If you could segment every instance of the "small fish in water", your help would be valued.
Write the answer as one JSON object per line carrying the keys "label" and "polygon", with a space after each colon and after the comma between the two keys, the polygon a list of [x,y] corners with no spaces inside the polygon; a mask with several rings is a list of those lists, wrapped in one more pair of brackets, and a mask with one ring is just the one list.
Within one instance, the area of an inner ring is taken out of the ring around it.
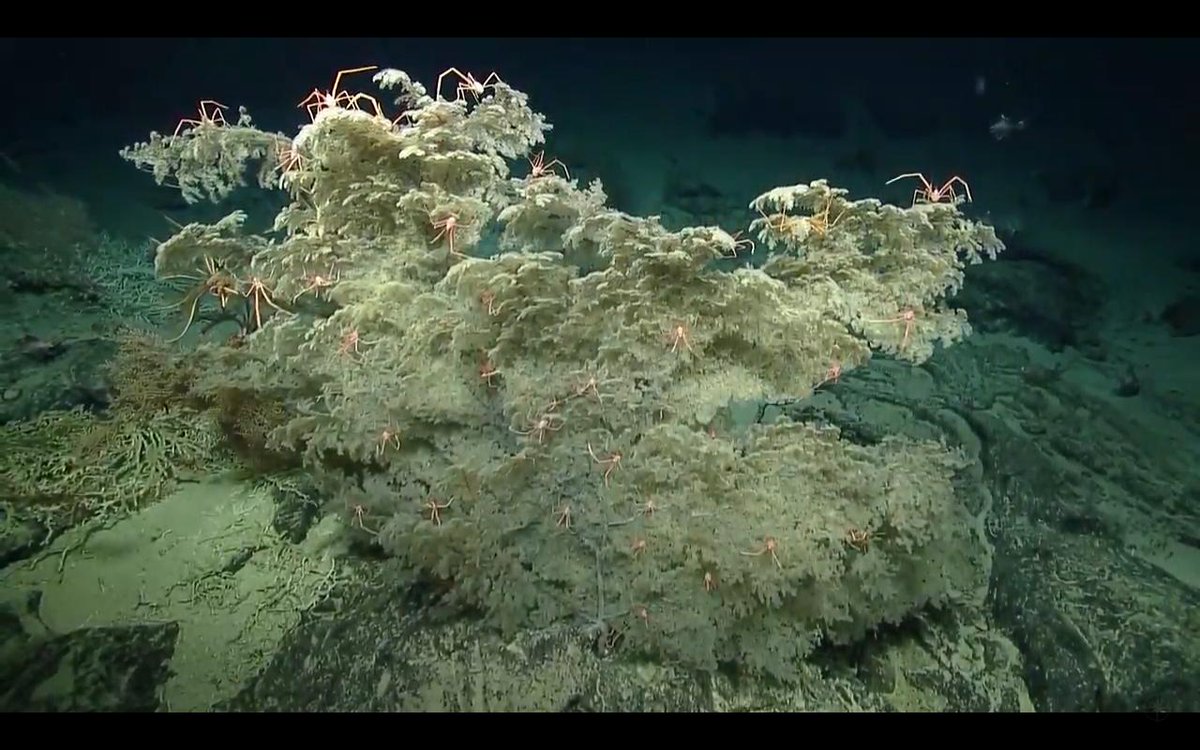
{"label": "small fish in water", "polygon": [[1018,131],[1024,130],[1027,125],[1027,121],[1023,119],[1018,120],[1014,120],[1006,115],[1002,114],[998,120],[989,126],[989,131],[996,140],[1003,140]]}
{"label": "small fish in water", "polygon": [[975,78],[975,93],[977,96],[981,96],[985,94],[987,89],[987,81],[984,75],[977,75]]}

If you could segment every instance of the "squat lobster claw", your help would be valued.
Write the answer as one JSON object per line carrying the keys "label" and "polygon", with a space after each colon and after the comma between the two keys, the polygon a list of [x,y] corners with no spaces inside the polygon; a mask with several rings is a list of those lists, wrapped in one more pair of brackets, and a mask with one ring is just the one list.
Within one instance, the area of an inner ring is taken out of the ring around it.
{"label": "squat lobster claw", "polygon": [[935,187],[920,173],[915,172],[898,175],[885,183],[889,185],[900,180],[908,178],[915,178],[921,181],[922,186],[914,190],[912,206],[919,202],[936,203],[947,201],[952,204],[957,203],[958,196],[954,188],[955,183],[961,184],[965,192],[967,203],[972,201],[971,191],[967,182],[957,175],[952,176],[939,187]]}

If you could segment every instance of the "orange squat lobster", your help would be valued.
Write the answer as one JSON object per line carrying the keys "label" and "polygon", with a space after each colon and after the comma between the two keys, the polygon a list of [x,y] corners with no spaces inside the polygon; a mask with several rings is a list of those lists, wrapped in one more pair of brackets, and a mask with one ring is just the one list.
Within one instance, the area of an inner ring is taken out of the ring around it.
{"label": "orange squat lobster", "polygon": [[955,183],[961,184],[968,202],[973,201],[968,183],[957,175],[952,176],[939,187],[935,187],[925,178],[923,174],[914,172],[899,175],[884,183],[889,185],[900,180],[908,178],[915,178],[921,181],[922,186],[914,190],[912,206],[919,202],[936,203],[947,201],[952,204],[956,203],[959,197],[954,188]]}
{"label": "orange squat lobster", "polygon": [[298,106],[306,109],[311,119],[315,120],[318,113],[326,109],[350,109],[363,110],[359,103],[364,101],[371,106],[373,113],[382,118],[382,110],[377,100],[373,97],[364,93],[351,94],[345,90],[339,88],[343,76],[351,74],[376,70],[377,66],[371,65],[341,70],[336,73],[332,87],[326,92],[315,88]]}
{"label": "orange squat lobster", "polygon": [[487,88],[494,88],[494,84],[503,82],[496,73],[492,72],[482,81],[478,80],[472,73],[464,73],[452,66],[438,76],[435,94],[435,100],[440,101],[444,100],[441,93],[444,79],[452,74],[458,78],[459,82],[456,89],[456,96],[455,101],[464,102],[469,93],[477,102],[481,100]]}
{"label": "orange squat lobster", "polygon": [[201,100],[198,105],[199,119],[185,118],[180,120],[174,132],[174,136],[178,136],[185,131],[185,126],[190,126],[186,129],[196,128],[206,125],[223,126],[227,125],[223,112],[228,107],[214,100]]}

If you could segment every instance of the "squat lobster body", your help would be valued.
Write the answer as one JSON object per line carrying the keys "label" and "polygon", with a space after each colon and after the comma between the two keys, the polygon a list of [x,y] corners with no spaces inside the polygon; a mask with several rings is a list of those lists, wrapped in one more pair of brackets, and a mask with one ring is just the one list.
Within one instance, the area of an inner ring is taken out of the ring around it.
{"label": "squat lobster body", "polygon": [[973,201],[968,183],[957,175],[952,176],[939,187],[934,187],[922,174],[913,172],[899,175],[884,183],[889,185],[900,180],[908,178],[915,178],[921,181],[922,187],[915,189],[913,195],[913,206],[918,202],[936,203],[948,201],[952,204],[958,202],[958,196],[954,188],[955,183],[961,184],[968,202]]}

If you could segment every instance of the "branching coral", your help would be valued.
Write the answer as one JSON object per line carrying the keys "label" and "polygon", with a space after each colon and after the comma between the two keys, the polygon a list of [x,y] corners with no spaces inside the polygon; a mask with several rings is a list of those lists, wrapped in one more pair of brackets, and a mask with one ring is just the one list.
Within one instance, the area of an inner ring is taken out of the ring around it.
{"label": "branching coral", "polygon": [[210,418],[188,405],[187,396],[191,376],[187,365],[174,361],[161,343],[136,332],[127,332],[119,338],[119,351],[111,369],[115,395],[111,410],[102,417],[79,410],[46,413],[33,420],[0,426],[0,466],[3,470],[0,490],[18,513],[34,517],[48,527],[57,530],[75,522],[132,510],[161,497],[178,479],[202,472],[219,462],[218,433]]}
{"label": "branching coral", "polygon": [[[546,170],[512,178],[508,161],[529,156],[550,128],[523,95],[497,79],[452,101],[436,100],[401,71],[377,74],[381,86],[400,89],[398,118],[336,106],[323,107],[289,144],[279,181],[258,181],[289,196],[270,237],[249,233],[233,217],[216,230],[193,224],[160,247],[157,266],[162,274],[186,273],[207,256],[239,278],[256,277],[287,303],[236,346],[203,345],[209,374],[284,403],[287,421],[272,432],[273,443],[302,452],[308,469],[346,515],[352,533],[367,534],[414,572],[442,580],[453,598],[511,629],[568,620],[602,624],[606,641],[665,654],[705,670],[727,661],[783,678],[822,637],[844,642],[931,603],[946,604],[987,584],[986,542],[973,534],[951,480],[963,460],[942,445],[896,438],[871,446],[850,445],[831,430],[793,423],[751,424],[737,416],[744,406],[800,398],[868,361],[873,346],[917,363],[967,331],[964,315],[945,306],[944,297],[962,283],[962,266],[1000,249],[994,234],[945,203],[901,209],[871,199],[854,201],[822,181],[770,191],[753,202],[759,243],[778,250],[760,269],[720,267],[745,243],[715,226],[668,231],[658,222],[607,209],[599,183],[585,189]],[[246,120],[231,128],[211,123],[125,151],[129,159],[182,186],[228,185],[236,165],[277,136],[251,132]]]}

